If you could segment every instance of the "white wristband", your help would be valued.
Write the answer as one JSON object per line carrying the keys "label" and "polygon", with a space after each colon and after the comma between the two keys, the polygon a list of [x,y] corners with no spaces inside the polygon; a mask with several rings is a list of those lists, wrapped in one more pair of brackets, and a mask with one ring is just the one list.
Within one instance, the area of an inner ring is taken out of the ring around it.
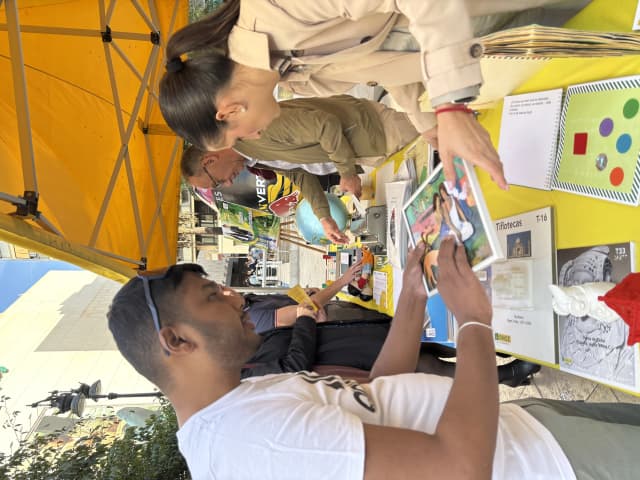
{"label": "white wristband", "polygon": [[492,327],[489,325],[479,322],[474,321],[470,321],[465,323],[458,328],[457,335],[459,337],[460,333],[465,327],[474,325],[477,326],[483,327],[492,331],[493,331]]}

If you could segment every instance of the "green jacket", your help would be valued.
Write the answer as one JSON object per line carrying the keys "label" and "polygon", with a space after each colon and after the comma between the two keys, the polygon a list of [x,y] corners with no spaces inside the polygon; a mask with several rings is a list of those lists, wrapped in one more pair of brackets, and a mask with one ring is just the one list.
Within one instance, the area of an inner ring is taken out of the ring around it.
{"label": "green jacket", "polygon": [[[386,143],[383,125],[377,112],[373,109],[369,100],[355,98],[346,94],[323,98],[301,98],[281,102],[281,115],[272,122],[257,140],[238,140],[234,146],[237,151],[256,160],[283,160],[291,163],[304,164],[333,162],[340,176],[350,176],[360,173],[356,163],[358,157],[370,157],[386,155]],[[319,218],[329,217],[329,207],[322,189],[315,176],[301,169],[277,172],[291,179],[300,189],[302,194],[311,203],[315,215]],[[263,164],[261,168],[271,168]]]}

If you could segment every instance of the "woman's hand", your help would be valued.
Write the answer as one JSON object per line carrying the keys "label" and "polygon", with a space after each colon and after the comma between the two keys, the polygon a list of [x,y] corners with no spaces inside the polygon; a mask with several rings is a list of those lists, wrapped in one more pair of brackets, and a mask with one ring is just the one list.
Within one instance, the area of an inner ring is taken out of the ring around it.
{"label": "woman's hand", "polygon": [[303,316],[311,317],[312,318],[317,321],[318,313],[319,310],[315,310],[309,305],[305,303],[302,303],[297,306],[296,312],[296,316],[297,318]]}
{"label": "woman's hand", "polygon": [[319,292],[320,290],[319,288],[313,287],[308,287],[304,289],[304,290],[307,295],[311,296]]}
{"label": "woman's hand", "polygon": [[335,281],[342,283],[341,284],[342,286],[346,286],[352,281],[360,277],[362,268],[362,259],[350,266],[344,274]]}
{"label": "woman's hand", "polygon": [[503,167],[498,154],[492,144],[489,134],[476,120],[473,114],[462,111],[449,111],[438,114],[437,142],[439,154],[443,164],[443,169],[445,177],[448,181],[455,182],[455,172],[453,162],[455,155],[487,171],[495,183],[504,190],[508,189],[507,181],[504,176]]}

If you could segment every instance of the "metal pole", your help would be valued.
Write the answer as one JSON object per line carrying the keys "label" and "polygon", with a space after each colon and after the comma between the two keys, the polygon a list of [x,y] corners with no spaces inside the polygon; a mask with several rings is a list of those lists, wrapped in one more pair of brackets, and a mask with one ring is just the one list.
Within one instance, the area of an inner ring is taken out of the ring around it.
{"label": "metal pole", "polygon": [[[100,30],[90,29],[85,29],[58,27],[31,25],[20,25],[20,33],[45,34],[62,35],[67,36],[100,37],[102,32]],[[134,40],[148,42],[150,37],[148,33],[123,32],[117,31],[111,31],[112,38],[119,39]],[[0,24],[0,31],[8,31],[8,24]]]}
{"label": "metal pole", "polygon": [[21,42],[18,8],[15,0],[7,0],[5,8],[6,12],[13,81],[16,110],[23,173],[24,191],[38,192],[35,161],[31,132],[30,115],[24,66],[24,60]]}

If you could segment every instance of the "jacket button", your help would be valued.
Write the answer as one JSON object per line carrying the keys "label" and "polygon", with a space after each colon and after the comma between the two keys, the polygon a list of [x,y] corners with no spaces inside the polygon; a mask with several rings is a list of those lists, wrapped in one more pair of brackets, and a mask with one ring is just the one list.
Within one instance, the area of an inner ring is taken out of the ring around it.
{"label": "jacket button", "polygon": [[370,81],[366,82],[366,85],[370,87],[374,87],[378,86],[378,82],[374,81]]}
{"label": "jacket button", "polygon": [[472,44],[469,50],[469,53],[472,58],[479,58],[483,53],[483,49],[482,45],[478,43],[473,43],[475,44]]}

